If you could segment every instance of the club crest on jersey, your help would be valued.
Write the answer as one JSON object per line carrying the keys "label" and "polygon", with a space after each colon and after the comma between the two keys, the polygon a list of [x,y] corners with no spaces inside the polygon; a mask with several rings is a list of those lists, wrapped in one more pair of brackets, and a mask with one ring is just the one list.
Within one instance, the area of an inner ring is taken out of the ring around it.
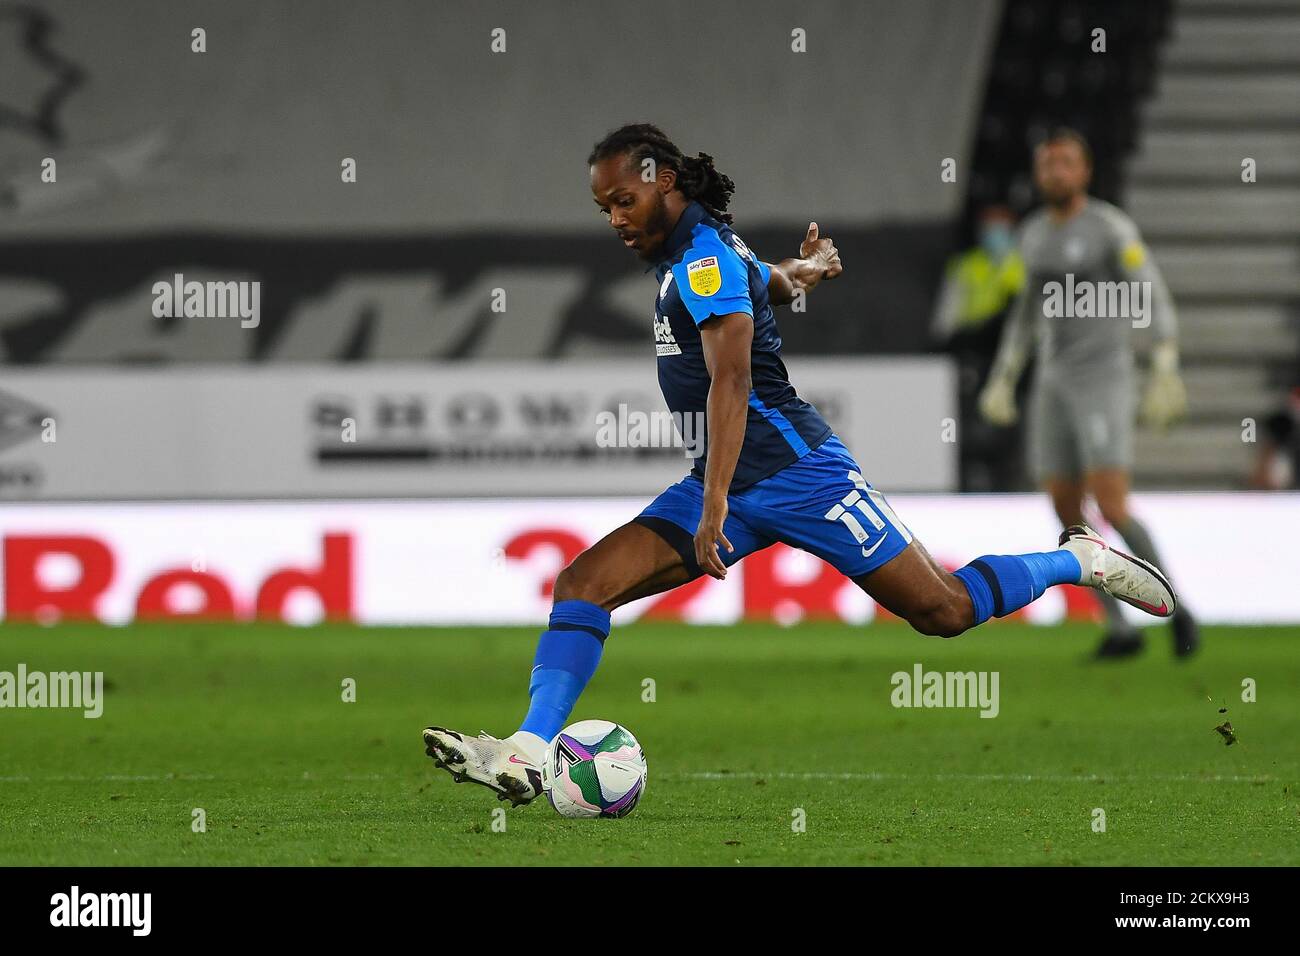
{"label": "club crest on jersey", "polygon": [[721,274],[717,256],[708,256],[687,264],[687,273],[689,285],[692,291],[699,296],[706,297],[714,295],[721,288]]}
{"label": "club crest on jersey", "polygon": [[661,300],[667,293],[673,281],[673,272],[670,270],[665,273],[663,281],[660,288],[659,295]]}

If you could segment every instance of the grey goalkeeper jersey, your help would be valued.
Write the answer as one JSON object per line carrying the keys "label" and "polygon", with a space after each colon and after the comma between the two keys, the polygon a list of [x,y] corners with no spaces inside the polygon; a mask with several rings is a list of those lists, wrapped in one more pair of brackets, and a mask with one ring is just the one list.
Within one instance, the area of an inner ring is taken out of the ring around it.
{"label": "grey goalkeeper jersey", "polygon": [[1131,375],[1133,367],[1133,333],[1147,328],[1157,341],[1176,336],[1176,316],[1172,299],[1132,220],[1115,206],[1091,196],[1082,211],[1065,222],[1055,223],[1044,208],[1028,216],[1020,227],[1018,243],[1026,268],[1026,287],[1011,310],[998,354],[997,367],[1004,370],[1010,362],[1018,372],[1036,338],[1040,378],[1072,380]]}

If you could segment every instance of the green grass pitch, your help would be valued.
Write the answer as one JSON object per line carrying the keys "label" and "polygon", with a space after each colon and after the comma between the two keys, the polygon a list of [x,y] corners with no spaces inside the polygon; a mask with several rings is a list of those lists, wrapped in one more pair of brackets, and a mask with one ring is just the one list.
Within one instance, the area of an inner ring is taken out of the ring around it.
{"label": "green grass pitch", "polygon": [[[534,629],[390,629],[196,625],[0,627],[0,670],[103,670],[108,684],[104,715],[97,721],[67,710],[0,709],[0,864],[123,865],[763,864],[1294,865],[1300,861],[1300,628],[1208,628],[1200,657],[1175,664],[1164,629],[1151,629],[1143,657],[1105,666],[1084,661],[1097,629],[994,624],[950,641],[919,637],[896,623],[865,627],[810,623],[788,628],[754,624],[720,628],[648,624],[617,628],[574,718],[601,717],[625,723],[641,740],[651,766],[647,794],[625,820],[564,821],[544,802],[506,812],[504,833],[493,827],[497,799],[486,788],[454,784],[424,756],[419,731],[428,723],[507,735],[523,714]],[[1000,714],[984,720],[974,710],[893,708],[890,676],[919,662],[928,670],[999,672]],[[1240,739],[1228,747],[1213,727],[1227,717]],[[1241,702],[1242,678],[1257,681],[1257,702]],[[356,702],[342,701],[343,679],[356,680]],[[1093,832],[1094,808],[1106,812],[1106,832]],[[655,702],[642,702],[644,679],[655,680]],[[191,829],[196,807],[206,814],[206,833]],[[807,831],[793,831],[799,809]]]}

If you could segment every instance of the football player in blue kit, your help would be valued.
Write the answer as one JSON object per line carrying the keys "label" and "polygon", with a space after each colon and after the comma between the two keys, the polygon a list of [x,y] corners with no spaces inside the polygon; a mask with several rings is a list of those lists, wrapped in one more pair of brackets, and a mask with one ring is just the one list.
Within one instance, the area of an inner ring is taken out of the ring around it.
{"label": "football player in blue kit", "polygon": [[773,309],[840,275],[842,267],[835,245],[811,224],[798,256],[771,264],[758,260],[733,229],[727,210],[735,186],[704,153],[689,158],[655,125],[637,124],[618,128],[596,144],[588,159],[592,197],[618,238],[654,271],[657,292],[654,330],[660,387],[670,411],[705,421],[703,441],[690,474],[663,492],[638,515],[579,555],[556,579],[549,627],[540,637],[529,684],[530,705],[518,731],[504,739],[429,726],[422,732],[427,754],[456,780],[480,783],[519,805],[539,796],[545,750],[564,725],[601,658],[614,608],[680,586],[704,573],[722,580],[732,564],[779,541],[825,560],[922,634],[951,637],[1031,603],[1052,585],[1073,584],[1095,587],[1159,617],[1172,616],[1177,600],[1165,576],[1152,565],[1114,550],[1087,526],[1067,528],[1053,551],[1018,555],[986,555],[951,573],[930,558],[814,407],[798,397],[783,365]]}

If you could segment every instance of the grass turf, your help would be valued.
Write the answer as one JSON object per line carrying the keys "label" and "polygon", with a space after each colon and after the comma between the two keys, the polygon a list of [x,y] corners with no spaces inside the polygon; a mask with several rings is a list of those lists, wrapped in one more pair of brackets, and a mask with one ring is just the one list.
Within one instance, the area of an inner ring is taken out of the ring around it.
{"label": "grass turf", "polygon": [[[1293,865],[1300,861],[1300,628],[1208,628],[1203,653],[1188,663],[1173,662],[1164,630],[1152,629],[1144,656],[1124,663],[1086,663],[1096,629],[995,624],[952,641],[921,638],[900,625],[851,626],[807,623],[790,629],[758,624],[715,628],[646,624],[619,628],[574,716],[618,719],[638,734],[651,764],[647,794],[632,816],[618,821],[563,821],[544,802],[507,812],[505,832],[492,828],[498,801],[485,788],[455,785],[424,756],[419,732],[428,722],[507,735],[522,715],[534,630],[170,625],[36,627],[10,624],[0,629],[0,670],[103,670],[108,685],[104,716],[94,721],[68,710],[0,709],[0,865],[803,864]],[[998,670],[1001,713],[989,720],[968,709],[894,709],[890,676],[919,662],[932,671]],[[1229,748],[1213,730],[1224,702],[1240,740]],[[1258,703],[1240,702],[1245,677],[1258,682]],[[356,703],[341,701],[341,682],[356,680]],[[1106,832],[1093,832],[1094,807],[1106,811]],[[193,809],[206,813],[206,832],[192,832]],[[643,679],[654,678],[656,701],[643,703]],[[796,808],[804,811],[806,833],[792,831]]]}

